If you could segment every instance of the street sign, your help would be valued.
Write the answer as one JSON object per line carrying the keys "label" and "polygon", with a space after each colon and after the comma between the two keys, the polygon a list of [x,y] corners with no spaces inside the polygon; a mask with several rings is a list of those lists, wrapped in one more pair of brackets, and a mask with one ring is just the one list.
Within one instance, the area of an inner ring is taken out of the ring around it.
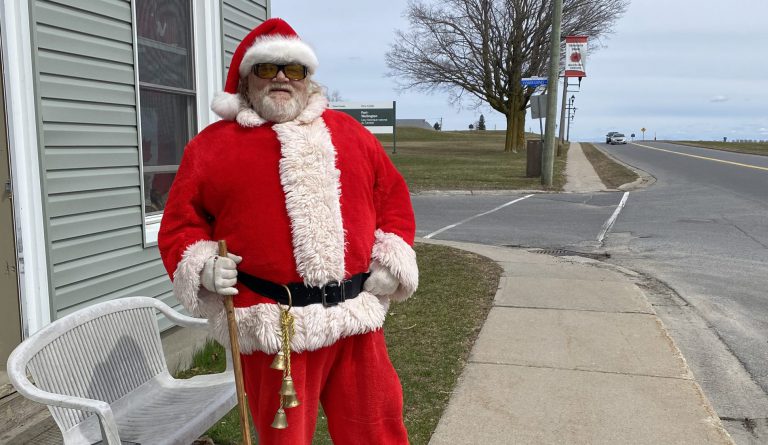
{"label": "street sign", "polygon": [[547,77],[530,77],[528,78],[522,78],[521,83],[523,87],[536,87],[540,86],[547,85],[548,81]]}
{"label": "street sign", "polygon": [[536,119],[546,118],[547,110],[547,94],[540,95],[533,95],[530,97],[531,109],[531,118]]}

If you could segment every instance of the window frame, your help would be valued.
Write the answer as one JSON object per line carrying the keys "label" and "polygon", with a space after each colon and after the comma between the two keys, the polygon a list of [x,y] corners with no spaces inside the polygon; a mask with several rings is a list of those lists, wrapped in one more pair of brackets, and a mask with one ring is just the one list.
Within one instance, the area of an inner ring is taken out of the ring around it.
{"label": "window frame", "polygon": [[[191,4],[191,46],[193,54],[193,85],[195,93],[195,115],[189,124],[197,124],[192,136],[217,119],[214,113],[210,110],[209,105],[214,93],[220,89],[223,79],[220,67],[222,63],[221,44],[221,3],[204,0],[188,0]],[[137,152],[139,169],[140,199],[142,222],[143,248],[157,246],[157,238],[163,213],[146,214],[144,175],[146,169],[143,162],[141,147],[142,136],[141,129],[141,84],[139,78],[138,47],[138,35],[136,13],[136,0],[131,0],[135,88],[137,131]],[[172,92],[172,88],[158,86],[152,91],[167,91]]]}

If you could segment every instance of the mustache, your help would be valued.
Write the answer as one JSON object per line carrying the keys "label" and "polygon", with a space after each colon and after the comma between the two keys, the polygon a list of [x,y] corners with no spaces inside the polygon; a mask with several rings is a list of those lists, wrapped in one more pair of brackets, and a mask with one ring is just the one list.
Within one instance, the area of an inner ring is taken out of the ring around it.
{"label": "mustache", "polygon": [[270,86],[268,92],[277,91],[286,91],[292,93],[296,92],[295,91],[295,90],[292,86],[288,85],[272,85],[274,86]]}

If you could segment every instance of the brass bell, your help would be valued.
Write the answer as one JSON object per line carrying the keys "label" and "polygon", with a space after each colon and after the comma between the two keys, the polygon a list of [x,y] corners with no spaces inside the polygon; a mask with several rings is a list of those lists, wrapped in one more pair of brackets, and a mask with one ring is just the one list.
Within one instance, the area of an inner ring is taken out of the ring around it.
{"label": "brass bell", "polygon": [[293,382],[291,376],[286,376],[283,380],[281,388],[279,393],[284,396],[291,396],[291,395],[295,396],[296,394]]}
{"label": "brass bell", "polygon": [[276,354],[276,355],[271,365],[270,366],[271,369],[280,370],[285,370],[286,368],[286,358],[282,350]]}
{"label": "brass bell", "polygon": [[288,427],[287,417],[283,408],[279,408],[271,425],[274,429],[284,429]]}
{"label": "brass bell", "polygon": [[285,395],[284,398],[284,407],[287,408],[293,408],[299,406],[300,404],[296,394],[291,394],[293,395]]}

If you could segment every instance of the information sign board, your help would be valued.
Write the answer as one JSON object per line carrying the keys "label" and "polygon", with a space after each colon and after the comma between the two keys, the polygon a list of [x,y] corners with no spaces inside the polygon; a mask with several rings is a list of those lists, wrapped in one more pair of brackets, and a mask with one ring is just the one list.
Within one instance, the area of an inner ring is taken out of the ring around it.
{"label": "information sign board", "polygon": [[393,134],[396,120],[395,101],[391,102],[372,102],[368,103],[350,102],[331,102],[329,108],[343,112],[353,117],[370,131],[376,134]]}

